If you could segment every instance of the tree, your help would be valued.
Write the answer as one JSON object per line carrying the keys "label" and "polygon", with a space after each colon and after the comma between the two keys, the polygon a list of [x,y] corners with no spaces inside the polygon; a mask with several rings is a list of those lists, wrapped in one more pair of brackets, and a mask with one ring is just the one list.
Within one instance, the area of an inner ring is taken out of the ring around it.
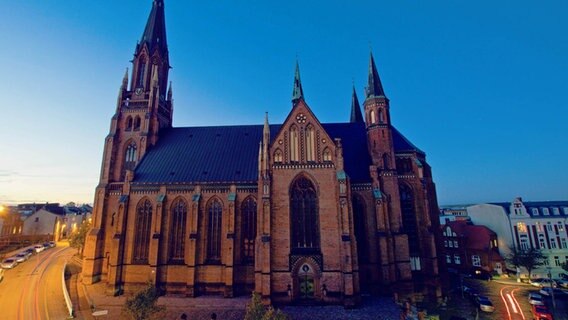
{"label": "tree", "polygon": [[84,220],[78,230],[70,235],[69,242],[70,246],[78,249],[81,259],[83,256],[83,250],[86,238],[87,235],[91,227],[91,222],[90,224],[89,220]]}
{"label": "tree", "polygon": [[261,300],[260,295],[255,292],[254,291],[251,298],[251,302],[247,305],[246,312],[244,320],[285,320],[289,318],[279,310],[277,310],[270,306],[267,308],[262,304]]}
{"label": "tree", "polygon": [[160,312],[165,310],[165,307],[156,305],[157,301],[159,297],[158,292],[156,288],[152,283],[148,283],[147,287],[135,293],[132,297],[128,298],[124,306],[123,311],[130,319],[135,320],[142,320],[151,319],[155,315]]}
{"label": "tree", "polygon": [[529,279],[531,278],[533,270],[545,264],[545,260],[547,259],[547,256],[543,254],[540,249],[532,248],[526,249],[510,248],[511,252],[506,258],[507,263],[515,267],[523,267],[527,269],[529,275]]}

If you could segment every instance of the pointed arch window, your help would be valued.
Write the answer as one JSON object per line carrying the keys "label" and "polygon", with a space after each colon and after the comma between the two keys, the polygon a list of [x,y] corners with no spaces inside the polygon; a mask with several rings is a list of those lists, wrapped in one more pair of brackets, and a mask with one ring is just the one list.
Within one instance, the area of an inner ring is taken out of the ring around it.
{"label": "pointed arch window", "polygon": [[131,131],[133,127],[133,120],[131,116],[128,116],[126,120],[126,126],[125,131]]}
{"label": "pointed arch window", "polygon": [[383,166],[384,170],[388,170],[390,169],[390,165],[389,156],[387,153],[384,153],[382,159],[383,157]]}
{"label": "pointed arch window", "polygon": [[125,153],[125,169],[133,169],[137,160],[137,147],[135,142],[131,142],[127,147]]}
{"label": "pointed arch window", "polygon": [[325,148],[323,152],[323,161],[326,162],[331,162],[332,160],[331,152],[329,148]]}
{"label": "pointed arch window", "polygon": [[147,62],[145,57],[141,57],[139,61],[140,61],[138,67],[138,75],[137,73],[138,78],[136,83],[137,85],[137,87],[144,87],[144,83],[145,75],[147,67]]}
{"label": "pointed arch window", "polygon": [[241,208],[242,216],[242,255],[243,262],[248,263],[254,262],[255,243],[256,229],[257,203],[253,197],[248,197],[243,203]]}
{"label": "pointed arch window", "polygon": [[186,226],[187,216],[187,202],[180,198],[174,201],[171,207],[171,221],[170,225],[169,250],[169,261],[175,263],[183,263],[185,255]]}
{"label": "pointed arch window", "polygon": [[291,247],[293,252],[300,253],[307,253],[319,251],[320,246],[319,227],[318,197],[314,186],[311,181],[304,177],[300,177],[295,181],[291,187],[290,194],[291,238]]}
{"label": "pointed arch window", "polygon": [[290,151],[290,161],[293,162],[298,162],[299,160],[299,146],[298,131],[296,127],[292,126],[290,129],[290,141],[289,145]]}
{"label": "pointed arch window", "polygon": [[369,245],[366,220],[366,209],[364,201],[360,196],[354,195],[352,198],[353,213],[354,225],[354,229],[355,235],[357,242],[357,250],[359,262],[364,263],[369,262]]}
{"label": "pointed arch window", "polygon": [[313,127],[314,126],[309,125],[306,130],[306,159],[308,162],[312,162],[316,161],[316,155],[315,157],[316,152],[315,137],[315,131]]}
{"label": "pointed arch window", "polygon": [[149,248],[151,233],[152,209],[152,203],[147,199],[142,199],[137,207],[135,222],[135,233],[133,259],[133,264],[148,264]]}
{"label": "pointed arch window", "polygon": [[402,220],[405,233],[407,233],[408,237],[409,245],[409,249],[411,256],[419,254],[419,246],[418,233],[417,218],[415,209],[414,204],[414,196],[412,191],[408,185],[402,184],[399,187],[400,200],[401,206]]}
{"label": "pointed arch window", "polygon": [[207,259],[208,263],[219,263],[221,259],[221,238],[222,216],[222,204],[218,199],[214,199],[208,206],[208,222],[207,245]]}
{"label": "pointed arch window", "polygon": [[375,111],[373,110],[371,110],[370,113],[371,124],[375,124],[376,122],[376,118]]}
{"label": "pointed arch window", "polygon": [[136,116],[134,120],[133,126],[133,130],[135,131],[139,131],[140,130],[141,122],[141,118],[138,116]]}
{"label": "pointed arch window", "polygon": [[278,148],[274,153],[274,162],[277,163],[281,163],[283,162],[283,158],[282,153]]}
{"label": "pointed arch window", "polygon": [[385,119],[384,118],[384,113],[382,109],[379,109],[378,113],[379,123],[384,123]]}

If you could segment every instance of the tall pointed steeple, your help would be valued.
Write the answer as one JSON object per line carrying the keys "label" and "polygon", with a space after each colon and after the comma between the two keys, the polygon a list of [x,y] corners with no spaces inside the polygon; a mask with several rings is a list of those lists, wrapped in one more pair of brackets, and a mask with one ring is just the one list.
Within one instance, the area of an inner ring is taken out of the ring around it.
{"label": "tall pointed steeple", "polygon": [[163,0],[153,0],[153,6],[150,14],[140,42],[140,46],[146,43],[151,54],[153,53],[155,49],[158,49],[161,56],[165,58],[168,53],[166,31],[165,23],[164,2]]}
{"label": "tall pointed steeple", "polygon": [[364,122],[359,103],[355,88],[353,85],[352,98],[351,112],[350,121],[352,123],[362,123]]}
{"label": "tall pointed steeple", "polygon": [[292,101],[294,104],[301,99],[303,100],[304,98],[302,86],[300,77],[299,64],[297,60],[296,62],[296,67],[294,79],[293,92],[292,97]]}
{"label": "tall pointed steeple", "polygon": [[366,89],[366,98],[384,96],[382,97],[386,97],[377,70],[373,56],[372,51],[370,54],[369,68],[368,79],[368,85]]}

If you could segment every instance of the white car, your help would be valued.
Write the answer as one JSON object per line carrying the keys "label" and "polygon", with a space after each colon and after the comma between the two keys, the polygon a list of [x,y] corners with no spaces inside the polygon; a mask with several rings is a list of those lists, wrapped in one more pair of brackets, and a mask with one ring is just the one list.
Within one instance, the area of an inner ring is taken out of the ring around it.
{"label": "white car", "polygon": [[0,265],[0,267],[4,269],[11,269],[15,267],[18,263],[15,258],[6,258]]}
{"label": "white car", "polygon": [[34,249],[36,252],[37,253],[39,253],[45,250],[45,247],[42,245],[36,245],[35,244]]}
{"label": "white car", "polygon": [[543,298],[540,294],[536,293],[529,293],[528,298],[528,300],[529,304],[534,305],[545,305]]}
{"label": "white car", "polygon": [[536,287],[542,288],[543,287],[555,287],[557,286],[555,281],[552,280],[547,278],[542,278],[538,279],[530,280],[530,284]]}
{"label": "white car", "polygon": [[27,260],[28,258],[28,256],[27,255],[23,253],[21,253],[17,254],[17,255],[13,257],[18,263],[21,263]]}

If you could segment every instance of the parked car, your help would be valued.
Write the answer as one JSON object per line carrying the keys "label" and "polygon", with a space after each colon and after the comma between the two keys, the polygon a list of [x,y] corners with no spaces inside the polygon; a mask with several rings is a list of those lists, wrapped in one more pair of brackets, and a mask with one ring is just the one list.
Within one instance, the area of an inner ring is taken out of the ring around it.
{"label": "parked car", "polygon": [[478,295],[476,298],[476,301],[480,310],[486,312],[494,312],[494,310],[495,310],[493,305],[489,298],[485,296]]}
{"label": "parked car", "polygon": [[468,296],[469,297],[473,300],[475,300],[475,296],[476,298],[479,294],[479,292],[471,287],[463,286],[462,290],[463,290],[464,295]]}
{"label": "parked car", "polygon": [[53,241],[49,241],[51,242],[48,242],[50,247],[52,248],[56,246],[56,243]]}
{"label": "parked car", "polygon": [[50,246],[49,242],[46,242],[42,244],[45,249],[47,249],[51,248],[51,244]]}
{"label": "parked car", "polygon": [[37,254],[38,253],[39,253],[45,250],[45,247],[43,245],[37,244],[39,245],[35,245],[34,248]]}
{"label": "parked car", "polygon": [[556,283],[558,287],[567,288],[568,288],[568,280],[566,279],[553,279]]}
{"label": "parked car", "polygon": [[532,292],[528,294],[528,300],[529,304],[534,305],[543,305],[545,304],[543,298],[540,294]]}
{"label": "parked car", "polygon": [[26,260],[30,258],[33,254],[33,250],[25,250],[19,253],[22,254],[26,256]]}
{"label": "parked car", "polygon": [[33,248],[29,248],[23,251],[30,254],[30,256],[34,254],[35,253],[36,253],[35,249]]}
{"label": "parked car", "polygon": [[551,292],[554,292],[555,297],[563,297],[568,295],[568,291],[557,288],[554,288],[552,289],[548,287],[545,287],[541,289],[540,288],[539,293],[542,295],[547,296],[551,296]]}
{"label": "parked car", "polygon": [[529,281],[530,284],[532,285],[540,288],[545,287],[551,287],[549,286],[555,287],[557,286],[555,281],[552,280],[547,278],[542,278],[538,279],[534,279]]}
{"label": "parked car", "polygon": [[553,320],[553,317],[551,313],[546,306],[540,305],[532,305],[531,311],[534,319],[543,320]]}
{"label": "parked car", "polygon": [[28,256],[26,254],[22,253],[18,253],[17,255],[13,257],[18,263],[21,263],[27,260],[28,258]]}
{"label": "parked car", "polygon": [[11,269],[15,267],[18,263],[15,258],[6,258],[0,265],[0,267],[4,269]]}

